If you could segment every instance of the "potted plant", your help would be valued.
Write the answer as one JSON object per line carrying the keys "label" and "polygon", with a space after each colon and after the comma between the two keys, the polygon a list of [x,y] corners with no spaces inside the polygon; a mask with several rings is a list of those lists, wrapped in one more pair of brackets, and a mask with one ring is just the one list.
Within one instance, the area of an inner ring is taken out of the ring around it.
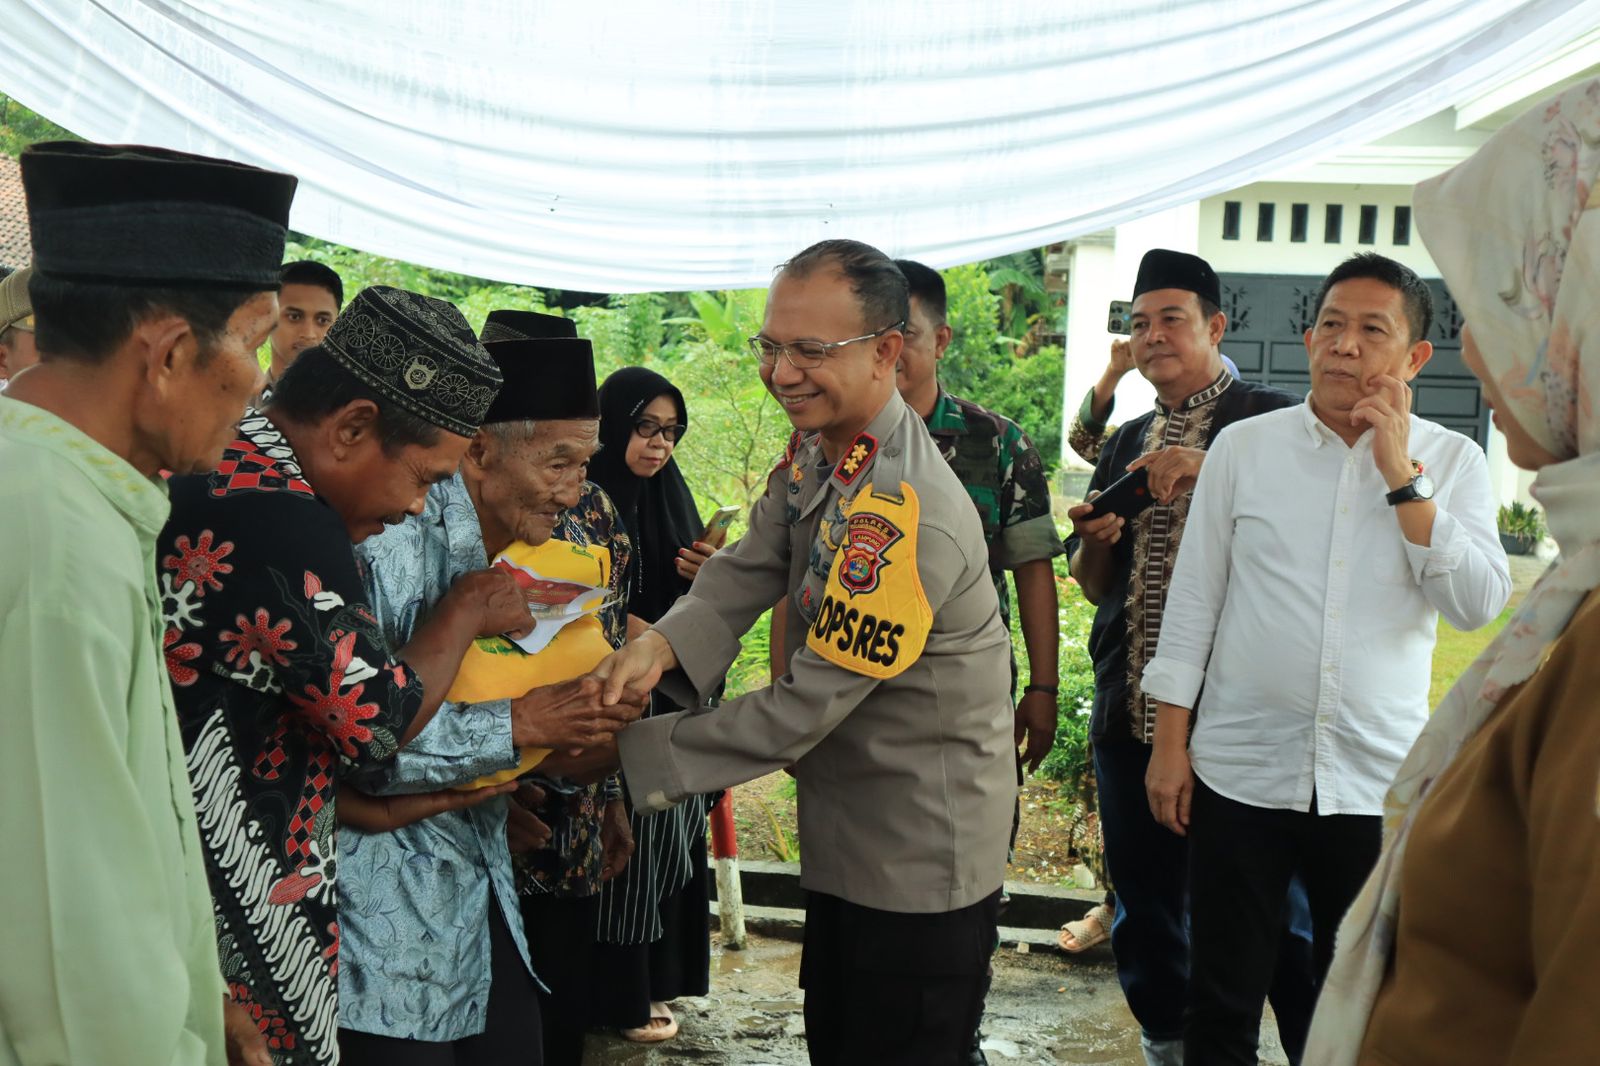
{"label": "potted plant", "polygon": [[1499,509],[1497,522],[1501,544],[1509,555],[1530,555],[1546,534],[1541,511],[1536,507],[1526,506],[1519,501],[1514,501],[1508,506],[1503,506]]}

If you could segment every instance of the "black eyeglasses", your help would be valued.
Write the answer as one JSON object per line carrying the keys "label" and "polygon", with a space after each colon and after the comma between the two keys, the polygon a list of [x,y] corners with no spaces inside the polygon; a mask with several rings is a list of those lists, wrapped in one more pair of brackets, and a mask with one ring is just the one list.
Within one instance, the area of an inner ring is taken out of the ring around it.
{"label": "black eyeglasses", "polygon": [[659,434],[665,438],[669,443],[676,443],[686,431],[686,425],[680,424],[668,424],[664,425],[650,418],[642,417],[634,419],[634,432],[638,437],[649,440]]}

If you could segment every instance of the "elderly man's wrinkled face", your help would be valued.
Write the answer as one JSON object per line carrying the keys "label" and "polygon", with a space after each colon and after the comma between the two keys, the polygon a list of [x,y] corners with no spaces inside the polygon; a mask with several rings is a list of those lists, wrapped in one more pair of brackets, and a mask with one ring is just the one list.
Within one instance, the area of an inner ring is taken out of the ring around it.
{"label": "elderly man's wrinkled face", "polygon": [[[277,315],[276,293],[262,292],[245,301],[232,313],[225,329],[210,347],[203,347],[193,333],[172,346],[172,353],[159,365],[147,373],[135,420],[163,468],[179,475],[214,470],[260,383],[261,373],[255,352],[270,331]],[[173,316],[160,316],[153,329]]]}
{"label": "elderly man's wrinkled face", "polygon": [[466,457],[469,482],[476,486],[476,503],[487,546],[516,540],[535,546],[551,539],[560,513],[578,504],[590,460],[599,447],[599,424],[596,419],[539,421],[529,433],[523,424],[512,423],[486,427],[475,437]]}

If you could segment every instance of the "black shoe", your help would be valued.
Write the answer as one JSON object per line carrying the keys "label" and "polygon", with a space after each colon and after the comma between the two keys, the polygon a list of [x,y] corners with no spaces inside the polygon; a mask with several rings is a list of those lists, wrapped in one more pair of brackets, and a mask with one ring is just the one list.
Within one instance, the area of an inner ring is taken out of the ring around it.
{"label": "black shoe", "polygon": [[964,1066],[988,1066],[988,1061],[981,1047],[982,1037],[981,1030],[974,1032],[973,1039]]}

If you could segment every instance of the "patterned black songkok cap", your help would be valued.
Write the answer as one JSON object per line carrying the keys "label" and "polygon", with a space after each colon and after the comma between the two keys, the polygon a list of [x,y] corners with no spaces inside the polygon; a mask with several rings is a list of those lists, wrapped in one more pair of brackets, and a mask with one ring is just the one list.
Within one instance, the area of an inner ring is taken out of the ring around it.
{"label": "patterned black songkok cap", "polygon": [[462,436],[472,436],[481,425],[502,384],[502,375],[459,311],[452,303],[387,286],[371,286],[357,294],[331,326],[321,345],[339,363],[386,399],[435,425]]}
{"label": "patterned black songkok cap", "polygon": [[298,180],[294,176],[225,160],[150,147],[79,142],[42,142],[25,149],[20,156],[21,175],[28,205],[35,271],[44,278],[139,287],[205,287],[268,290],[277,288],[291,203]]}
{"label": "patterned black songkok cap", "polygon": [[591,342],[577,337],[575,324],[566,318],[529,311],[496,310],[488,316],[482,335],[485,346],[503,374],[504,385],[483,421],[487,423],[528,420],[596,419],[600,416]]}
{"label": "patterned black songkok cap", "polygon": [[1216,273],[1204,259],[1192,254],[1164,249],[1152,249],[1142,258],[1134,289],[1134,298],[1148,291],[1164,289],[1178,289],[1192,292],[1216,306],[1221,304],[1220,285]]}

